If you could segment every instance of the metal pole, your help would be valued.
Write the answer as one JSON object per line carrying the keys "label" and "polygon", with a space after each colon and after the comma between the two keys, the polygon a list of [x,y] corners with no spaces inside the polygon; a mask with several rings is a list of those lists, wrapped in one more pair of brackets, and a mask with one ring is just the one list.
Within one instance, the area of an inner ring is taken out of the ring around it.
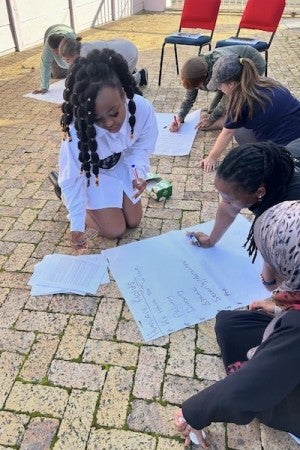
{"label": "metal pole", "polygon": [[23,40],[22,40],[17,11],[17,8],[15,4],[14,0],[6,0],[6,4],[9,21],[10,28],[16,51],[21,51],[24,47]]}
{"label": "metal pole", "polygon": [[72,29],[76,32],[76,25],[74,9],[73,0],[68,0],[69,6],[70,23]]}
{"label": "metal pole", "polygon": [[111,0],[111,9],[112,17],[112,21],[115,21],[116,20],[115,5],[115,1],[113,0]]}

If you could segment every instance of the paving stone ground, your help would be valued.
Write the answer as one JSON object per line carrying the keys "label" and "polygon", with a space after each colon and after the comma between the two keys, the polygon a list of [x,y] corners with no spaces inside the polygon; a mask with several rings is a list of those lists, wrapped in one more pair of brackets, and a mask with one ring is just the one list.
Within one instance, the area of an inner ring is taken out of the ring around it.
{"label": "paving stone ground", "polygon": [[[0,447],[24,450],[170,450],[182,449],[182,439],[173,431],[172,416],[180,402],[224,376],[211,320],[145,344],[114,280],[101,291],[100,295],[82,297],[71,295],[31,297],[27,282],[35,266],[45,255],[55,252],[71,254],[65,208],[56,197],[47,178],[49,171],[56,168],[61,135],[59,128],[60,109],[54,104],[37,101],[21,96],[39,86],[39,47],[0,57],[1,127],[0,194]],[[152,157],[152,168],[174,183],[173,197],[163,204],[143,196],[144,216],[139,229],[128,232],[120,241],[94,240],[91,252],[160,234],[214,218],[219,198],[213,186],[214,174],[203,174],[196,162],[208,152],[217,136],[217,132],[204,133],[199,132],[189,156],[181,157]],[[148,14],[144,13],[82,33],[85,39],[90,40],[124,37],[133,40],[140,50],[139,66],[149,69],[149,84],[143,94],[152,101],[157,111],[164,112],[177,111],[183,96],[183,90],[175,71],[172,48],[167,48],[161,88],[157,86],[160,51],[163,36],[177,29],[179,17],[176,13]],[[213,449],[264,450],[297,449],[296,445],[286,433],[274,431],[255,421],[246,426],[213,424],[207,430]],[[279,80],[300,98],[299,70],[299,28],[289,28],[287,19],[279,27],[270,52],[269,75]],[[239,16],[220,16],[213,41],[231,35],[236,29]],[[200,92],[197,106],[207,107],[211,96]],[[180,63],[195,52],[183,46],[179,51]]]}

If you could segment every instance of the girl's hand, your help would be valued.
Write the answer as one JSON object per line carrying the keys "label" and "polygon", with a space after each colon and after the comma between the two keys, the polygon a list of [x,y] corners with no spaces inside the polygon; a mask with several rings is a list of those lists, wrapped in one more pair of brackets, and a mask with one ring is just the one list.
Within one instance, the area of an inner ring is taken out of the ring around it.
{"label": "girl's hand", "polygon": [[82,250],[86,250],[87,248],[87,241],[85,233],[83,232],[72,231],[70,234],[70,239],[72,248],[73,248],[76,253],[80,253]]}
{"label": "girl's hand", "polygon": [[32,92],[32,94],[44,94],[49,91],[47,90],[49,89],[44,88],[40,88],[42,89],[37,89]]}
{"label": "girl's hand", "polygon": [[249,310],[255,311],[257,310],[261,310],[271,314],[274,314],[275,310],[275,302],[271,299],[267,299],[265,300],[259,300],[252,302],[249,306]]}
{"label": "girl's hand", "polygon": [[206,113],[202,113],[201,116],[200,121],[196,127],[197,128],[204,129],[210,127],[213,123],[214,121],[211,119],[210,114]]}
{"label": "girl's hand", "polygon": [[197,240],[197,242],[193,243],[193,245],[201,247],[206,248],[212,247],[213,245],[210,240],[210,236],[202,232],[195,232],[191,231],[186,233],[189,237],[194,235]]}
{"label": "girl's hand", "polygon": [[182,123],[181,122],[179,118],[180,117],[176,117],[176,121],[174,116],[174,119],[171,124],[169,128],[169,131],[174,132],[178,132],[180,129]]}
{"label": "girl's hand", "polygon": [[200,167],[206,172],[210,172],[213,170],[215,170],[217,161],[215,158],[211,157],[208,154],[208,156],[200,161]]}
{"label": "girl's hand", "polygon": [[208,443],[204,437],[201,430],[197,430],[192,428],[186,421],[183,416],[182,411],[181,409],[175,412],[174,424],[177,431],[185,437],[185,445],[190,445],[191,441],[190,433],[192,432],[196,437],[198,441],[200,446],[205,449],[209,448],[209,444]]}
{"label": "girl's hand", "polygon": [[138,183],[136,179],[134,179],[132,183],[133,185],[133,187],[136,192],[133,196],[133,198],[137,198],[141,196],[142,192],[145,190],[146,186],[146,182],[144,179],[140,178]]}

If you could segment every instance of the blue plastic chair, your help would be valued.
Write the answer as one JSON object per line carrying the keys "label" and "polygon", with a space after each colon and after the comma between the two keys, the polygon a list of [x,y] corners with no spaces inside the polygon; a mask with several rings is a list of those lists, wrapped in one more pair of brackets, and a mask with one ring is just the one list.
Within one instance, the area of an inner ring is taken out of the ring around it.
{"label": "blue plastic chair", "polygon": [[[250,45],[255,48],[260,52],[264,52],[266,63],[265,75],[267,75],[268,63],[268,52],[274,37],[286,3],[285,0],[265,0],[262,4],[262,0],[248,0],[243,13],[236,35],[226,39],[218,41],[215,48],[234,45]],[[239,32],[243,29],[249,29],[260,30],[271,34],[268,39],[270,40],[262,41],[256,38],[241,37]]]}
{"label": "blue plastic chair", "polygon": [[[186,45],[198,47],[198,55],[201,53],[202,47],[208,45],[210,51],[211,49],[211,43],[219,10],[220,6],[221,0],[185,0],[183,8],[178,32],[165,37],[164,42],[162,46],[160,64],[158,85],[161,85],[162,70],[164,55],[164,49],[166,44],[173,44],[174,47],[177,75],[179,74],[178,58],[177,51],[177,45]],[[203,35],[198,32],[202,29],[211,31],[210,35]],[[194,32],[197,28],[198,33],[189,33],[185,30],[191,30],[192,28]]]}

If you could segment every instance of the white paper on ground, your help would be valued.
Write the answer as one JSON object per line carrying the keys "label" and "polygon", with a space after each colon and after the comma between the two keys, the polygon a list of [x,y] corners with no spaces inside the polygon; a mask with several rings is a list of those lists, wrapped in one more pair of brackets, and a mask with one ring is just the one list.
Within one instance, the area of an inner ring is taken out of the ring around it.
{"label": "white paper on ground", "polygon": [[60,104],[63,103],[63,93],[65,86],[65,79],[62,79],[54,83],[50,84],[48,92],[44,94],[34,94],[31,92],[27,94],[23,95],[23,97],[27,97],[32,98],[38,100],[54,103]]}
{"label": "white paper on ground", "polygon": [[32,286],[32,295],[47,295],[55,293],[76,293],[82,295],[87,293],[96,294],[100,284],[107,283],[109,280],[107,269],[107,262],[102,254],[94,255],[84,255],[76,256],[68,255],[55,254],[45,256],[42,261],[35,265],[34,272],[29,281],[28,284]]}
{"label": "white paper on ground", "polygon": [[181,126],[179,132],[170,132],[169,128],[174,118],[174,114],[166,113],[156,113],[159,133],[155,148],[154,155],[179,156],[183,156],[189,154],[191,150],[197,132],[196,125],[199,123],[201,115],[201,110],[199,109],[194,111],[186,116],[185,121]]}
{"label": "white paper on ground", "polygon": [[[166,234],[102,251],[108,259],[110,270],[131,311],[145,341],[149,341],[214,317],[218,311],[225,309],[231,310],[249,304],[252,300],[265,298],[268,293],[261,283],[259,275],[261,271],[262,260],[259,254],[254,265],[243,246],[251,224],[244,217],[239,215],[228,231],[214,248],[204,249],[192,245],[186,235],[186,230],[172,231]],[[212,221],[189,228],[189,230],[209,232],[213,225]]]}

